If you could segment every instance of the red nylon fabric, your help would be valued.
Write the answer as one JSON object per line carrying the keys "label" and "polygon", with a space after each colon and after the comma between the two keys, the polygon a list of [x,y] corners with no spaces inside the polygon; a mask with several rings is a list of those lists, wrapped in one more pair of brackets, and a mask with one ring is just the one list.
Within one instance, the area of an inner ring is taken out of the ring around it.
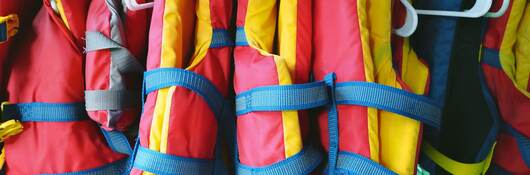
{"label": "red nylon fabric", "polygon": [[[338,0],[331,3],[325,0],[316,0],[314,6],[314,30],[313,34],[314,42],[314,59],[313,72],[316,80],[322,80],[325,75],[331,72],[335,72],[337,76],[336,82],[357,81],[366,81],[365,76],[364,60],[369,58],[363,58],[360,33],[361,27],[358,20],[357,1],[347,0]],[[356,153],[366,157],[370,157],[370,150],[368,138],[368,130],[367,107],[348,105],[338,105],[339,140],[339,151],[346,151]],[[322,110],[318,117],[320,129],[321,142],[326,150],[329,148],[327,120],[327,110]],[[361,29],[367,32],[367,28]]]}
{"label": "red nylon fabric", "polygon": [[[69,21],[76,21],[69,24],[73,32],[68,31],[62,23],[60,18],[54,14],[49,1],[45,0],[44,4],[33,21],[32,27],[25,32],[20,41],[19,50],[14,51],[11,55],[13,59],[9,72],[9,77],[7,86],[9,102],[14,103],[44,102],[51,103],[65,103],[82,102],[84,89],[83,80],[83,68],[82,39],[85,29],[85,21],[89,0],[77,1],[63,1],[63,5]],[[45,122],[27,122],[23,123],[24,128],[23,132],[5,141],[7,174],[33,174],[73,172],[95,168],[124,158],[126,156],[110,151],[97,125],[88,119],[84,121],[59,123]]]}

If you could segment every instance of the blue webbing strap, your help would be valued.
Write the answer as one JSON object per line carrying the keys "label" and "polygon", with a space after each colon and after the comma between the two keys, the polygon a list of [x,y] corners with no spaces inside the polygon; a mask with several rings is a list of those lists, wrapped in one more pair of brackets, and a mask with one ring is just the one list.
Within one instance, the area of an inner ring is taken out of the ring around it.
{"label": "blue webbing strap", "polygon": [[304,149],[295,155],[286,159],[268,166],[262,167],[251,167],[243,165],[238,162],[236,166],[237,166],[236,174],[241,175],[297,175],[308,174],[319,165],[322,159],[320,152],[316,148],[308,146],[308,147]]}
{"label": "blue webbing strap", "polygon": [[100,129],[104,136],[109,146],[113,151],[118,152],[124,154],[130,155],[132,153],[132,149],[129,143],[127,138],[122,132],[118,131],[108,131],[102,128],[100,128]]}
{"label": "blue webbing strap", "polygon": [[[424,123],[435,128],[439,128],[441,121],[441,109],[433,102],[426,97],[395,88],[379,84],[367,82],[342,82],[336,84],[334,90],[337,105],[345,104],[372,107],[406,116]],[[288,85],[258,87],[241,93],[236,96],[236,114],[240,115],[251,112],[258,111],[302,110],[322,106],[331,103],[327,90],[326,83],[322,81],[304,84]]]}
{"label": "blue webbing strap", "polygon": [[524,161],[526,165],[526,166],[530,168],[530,139],[526,137],[512,127],[508,124],[504,124],[502,128],[515,138],[519,149],[521,153],[522,158]]}
{"label": "blue webbing strap", "polygon": [[236,32],[236,40],[235,45],[238,46],[247,46],[249,45],[247,39],[246,40],[246,35],[243,27],[237,27]]}
{"label": "blue webbing strap", "polygon": [[218,119],[219,115],[223,113],[224,98],[221,94],[210,81],[206,78],[200,75],[190,71],[182,69],[174,68],[157,68],[159,69],[152,70],[145,72],[144,76],[145,86],[145,93],[147,94],[153,91],[163,88],[174,86],[178,86],[183,87],[189,89],[194,92],[198,93],[207,103],[212,110]]}
{"label": "blue webbing strap", "polygon": [[498,51],[494,49],[483,47],[482,58],[481,62],[491,66],[495,68],[502,69],[502,67],[499,58],[499,51]]}
{"label": "blue webbing strap", "polygon": [[269,86],[259,87],[255,88],[237,95],[236,100],[236,116],[255,111],[270,111],[293,110],[297,110],[308,109],[328,104],[327,88],[324,82],[315,82],[313,83],[290,85]]}
{"label": "blue webbing strap", "polygon": [[[395,173],[381,165],[367,158],[360,155],[348,152],[339,152],[336,170],[338,174],[348,174],[371,175],[398,175]],[[329,172],[331,169],[326,170]]]}
{"label": "blue webbing strap", "polygon": [[197,175],[210,174],[214,168],[214,164],[213,160],[209,160],[188,158],[181,157],[162,153],[155,151],[139,146],[136,153],[136,157],[132,166],[144,171],[153,173],[161,175]]}
{"label": "blue webbing strap", "polygon": [[217,48],[229,46],[233,46],[234,44],[229,32],[227,30],[223,29],[213,29],[212,38],[210,46],[210,48]]}
{"label": "blue webbing strap", "polygon": [[[84,120],[89,118],[88,117],[83,103],[43,103],[38,102],[34,103],[5,104],[2,114],[2,120],[16,119],[22,122],[71,122]],[[126,154],[128,154],[132,151],[126,137],[123,133],[116,131],[109,132],[101,129],[110,148],[114,151]]]}
{"label": "blue webbing strap", "polygon": [[337,104],[345,104],[365,106],[370,107],[374,107],[378,109],[391,112],[409,117],[435,128],[439,128],[441,121],[441,109],[426,97],[395,88],[379,84],[366,82],[345,82],[336,84],[336,96]]}
{"label": "blue webbing strap", "polygon": [[125,173],[124,171],[128,160],[124,159],[123,160],[119,160],[109,164],[96,168],[82,171],[65,173],[49,174],[41,174],[44,175],[121,175]]}
{"label": "blue webbing strap", "polygon": [[35,103],[29,103],[7,104],[4,105],[3,114],[2,116],[3,120],[16,119],[22,122],[67,122],[78,121],[88,119],[84,104],[82,103],[41,103],[37,102]]}
{"label": "blue webbing strap", "polygon": [[333,72],[324,77],[325,84],[329,89],[330,103],[328,106],[328,136],[329,141],[328,162],[328,174],[335,175],[336,173],[339,145],[338,116],[335,88],[336,88],[335,84],[336,76]]}

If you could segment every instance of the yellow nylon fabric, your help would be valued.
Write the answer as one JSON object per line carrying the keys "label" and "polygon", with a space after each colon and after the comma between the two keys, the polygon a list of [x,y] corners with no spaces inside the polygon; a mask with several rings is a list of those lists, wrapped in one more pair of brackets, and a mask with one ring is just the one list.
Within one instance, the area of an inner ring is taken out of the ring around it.
{"label": "yellow nylon fabric", "polygon": [[63,6],[62,0],[56,0],[56,4],[59,12],[59,14],[63,22],[68,29],[70,29],[68,20],[67,19]]}
{"label": "yellow nylon fabric", "polygon": [[[368,26],[368,17],[367,6],[368,2],[365,0],[357,0],[357,9],[359,26],[360,30],[361,42],[364,65],[366,82],[375,82],[374,71],[374,66],[370,49],[370,36]],[[379,147],[380,144],[379,139],[379,118],[377,109],[375,108],[367,107],[368,127],[368,135],[370,151],[370,157],[374,162],[379,162],[379,156],[380,152]]]}
{"label": "yellow nylon fabric", "polygon": [[494,144],[487,157],[483,161],[476,163],[462,163],[454,160],[446,156],[434,148],[433,146],[426,142],[422,146],[422,151],[432,160],[438,165],[448,172],[452,174],[459,175],[467,175],[486,174],[487,171],[492,159],[495,146]]}
{"label": "yellow nylon fabric", "polygon": [[530,10],[526,8],[528,5],[526,0],[512,0],[512,6],[500,50],[500,62],[504,71],[513,82],[516,87],[521,93],[530,98],[530,92],[526,91],[530,74],[530,52],[527,47],[530,47],[529,34],[530,30],[528,25],[530,25],[530,15],[528,14]]}
{"label": "yellow nylon fabric", "polygon": [[[420,122],[395,113],[379,110],[380,163],[391,170],[399,174],[414,174],[416,166],[416,155],[420,130]],[[392,15],[392,0],[381,0],[379,1],[370,1],[368,5],[369,30],[372,59],[374,63],[375,71],[375,79],[377,83],[400,89],[403,89],[397,80],[398,76],[393,68],[392,64],[391,33],[391,18],[388,17]],[[403,56],[404,65],[403,69],[411,69],[414,73],[400,78],[406,78],[405,82],[409,82],[416,81],[411,88],[412,92],[420,94],[424,91],[428,74],[425,65],[421,64],[415,54],[411,54],[412,50],[407,46]],[[408,45],[406,41],[404,45]]]}

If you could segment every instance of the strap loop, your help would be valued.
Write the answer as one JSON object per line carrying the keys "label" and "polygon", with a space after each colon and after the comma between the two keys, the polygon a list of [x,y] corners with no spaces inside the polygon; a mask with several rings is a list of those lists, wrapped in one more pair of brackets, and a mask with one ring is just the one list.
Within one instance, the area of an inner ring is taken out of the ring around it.
{"label": "strap loop", "polygon": [[119,90],[90,90],[85,92],[85,105],[87,111],[110,110],[120,110],[124,108],[132,107],[139,104],[139,92],[135,91]]}
{"label": "strap loop", "polygon": [[129,51],[124,47],[115,41],[110,39],[103,34],[99,32],[86,32],[86,52],[96,51],[97,50],[110,49],[112,56],[112,63],[117,66],[118,70],[123,73],[128,72],[142,72],[144,69],[141,63],[139,63]]}

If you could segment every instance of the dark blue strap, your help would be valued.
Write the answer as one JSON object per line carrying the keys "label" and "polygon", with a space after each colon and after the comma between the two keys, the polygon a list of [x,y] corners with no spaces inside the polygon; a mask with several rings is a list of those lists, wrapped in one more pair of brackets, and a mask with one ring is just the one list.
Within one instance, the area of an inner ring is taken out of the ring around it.
{"label": "dark blue strap", "polygon": [[2,116],[3,120],[15,119],[19,120],[23,122],[67,122],[78,121],[88,119],[85,109],[84,103],[20,103],[18,104],[8,104],[4,105],[3,114]]}
{"label": "dark blue strap", "polygon": [[2,22],[4,23],[0,23],[0,43],[3,42],[7,41],[8,37],[8,35],[7,22]]}
{"label": "dark blue strap", "polygon": [[243,27],[237,27],[236,32],[236,40],[235,45],[238,46],[247,46],[249,45],[247,40],[245,32]]}
{"label": "dark blue strap", "polygon": [[[4,105],[3,108],[2,120],[16,119],[22,122],[73,122],[88,119],[84,104],[82,103],[41,103],[37,102],[35,103],[30,103],[8,104]],[[118,131],[108,131],[101,129],[110,148],[114,151],[126,154],[130,154],[132,150],[125,135]]]}
{"label": "dark blue strap", "polygon": [[516,130],[508,124],[504,124],[503,129],[506,131],[515,138],[519,149],[521,153],[522,158],[524,161],[526,165],[526,166],[530,168],[530,139],[526,137],[522,134]]}
{"label": "dark blue strap", "polygon": [[125,170],[126,172],[127,160],[125,159],[117,161],[116,161],[112,163],[96,168],[82,171],[65,173],[49,174],[42,174],[45,175],[119,175],[124,174]]}
{"label": "dark blue strap", "polygon": [[162,153],[155,151],[139,146],[137,150],[135,160],[134,159],[133,167],[137,168],[144,171],[154,173],[160,175],[196,175],[211,174],[214,168],[214,162],[210,160],[187,158]]}
{"label": "dark blue strap", "polygon": [[149,93],[156,90],[173,86],[178,86],[186,88],[190,90],[199,94],[207,103],[214,113],[218,118],[222,114],[224,106],[224,98],[221,94],[210,81],[206,78],[200,75],[190,71],[182,69],[174,68],[161,68],[152,70],[145,72],[144,76],[145,86],[145,94]]}
{"label": "dark blue strap", "polygon": [[[339,174],[365,175],[398,175],[395,173],[381,165],[367,158],[357,154],[348,152],[339,152],[338,156],[336,173]],[[325,170],[328,172],[330,170]]]}
{"label": "dark blue strap", "polygon": [[308,174],[312,172],[320,163],[322,159],[320,152],[315,148],[310,146],[293,156],[281,161],[268,166],[262,167],[252,167],[243,165],[238,162],[236,166],[237,166],[236,174],[241,175],[297,175]]}
{"label": "dark blue strap", "polygon": [[498,51],[494,49],[483,47],[482,58],[481,62],[491,66],[495,68],[502,69],[502,68],[499,57],[499,51]]}
{"label": "dark blue strap", "polygon": [[129,155],[132,153],[132,149],[130,143],[129,143],[127,138],[124,134],[123,132],[117,131],[108,131],[102,128],[100,128],[109,146],[113,151]]}
{"label": "dark blue strap", "polygon": [[223,29],[213,29],[212,39],[211,41],[210,48],[218,48],[222,47],[233,46],[234,44],[229,32],[227,30]]}
{"label": "dark blue strap", "polygon": [[435,128],[439,128],[441,121],[441,108],[432,102],[426,97],[412,93],[399,89],[375,83],[363,82],[345,82],[343,83],[337,83],[336,88],[336,99],[338,104],[343,104],[358,105],[370,107],[374,107],[381,110],[387,111],[406,116],[419,121]]}
{"label": "dark blue strap", "polygon": [[236,115],[240,115],[255,111],[270,111],[293,110],[297,110],[308,109],[328,104],[329,99],[327,95],[327,88],[324,82],[316,82],[304,84],[288,85],[272,86],[258,87],[242,93],[236,96]]}

